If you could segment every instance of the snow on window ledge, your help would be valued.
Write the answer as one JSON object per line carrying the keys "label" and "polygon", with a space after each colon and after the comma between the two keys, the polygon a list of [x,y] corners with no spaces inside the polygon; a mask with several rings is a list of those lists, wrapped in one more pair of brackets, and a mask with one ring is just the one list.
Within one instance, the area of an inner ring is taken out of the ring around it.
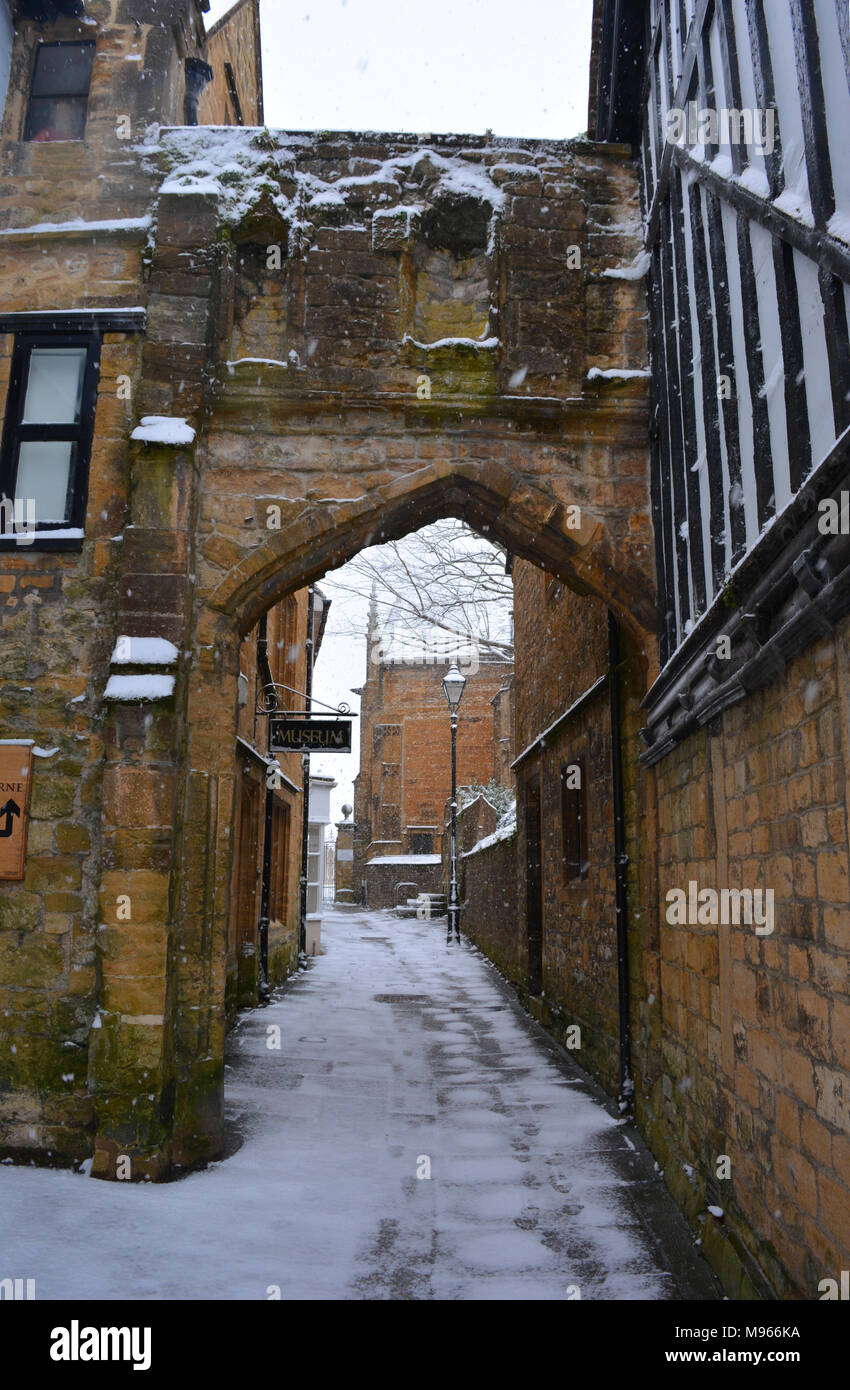
{"label": "snow on window ledge", "polygon": [[175,677],[170,675],[144,674],[140,675],[110,675],[104,694],[104,699],[117,701],[134,703],[159,700],[169,698],[173,695],[175,684]]}
{"label": "snow on window ledge", "polygon": [[170,445],[182,445],[191,444],[195,437],[195,431],[183,417],[153,416],[145,416],[131,434],[131,439],[151,443]]}
{"label": "snow on window ledge", "polygon": [[133,637],[119,634],[110,659],[111,665],[134,665],[167,666],[174,665],[178,659],[178,649],[173,643],[165,639],[156,637]]}
{"label": "snow on window ledge", "polygon": [[594,367],[587,372],[587,380],[625,380],[645,378],[649,378],[651,374],[649,369],[614,368],[604,369]]}

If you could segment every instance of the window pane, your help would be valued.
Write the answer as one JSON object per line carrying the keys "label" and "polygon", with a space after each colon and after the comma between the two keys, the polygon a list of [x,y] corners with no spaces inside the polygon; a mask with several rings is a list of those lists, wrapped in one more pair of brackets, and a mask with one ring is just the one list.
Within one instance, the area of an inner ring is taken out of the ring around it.
{"label": "window pane", "polygon": [[87,97],[50,97],[31,100],[27,118],[25,140],[35,142],[70,140],[82,140],[85,132]]}
{"label": "window pane", "polygon": [[22,423],[33,424],[76,423],[79,419],[87,349],[81,348],[48,349],[34,348],[30,352],[26,394]]}
{"label": "window pane", "polygon": [[68,521],[69,492],[76,446],[70,441],[38,441],[23,441],[20,446],[15,494],[15,498],[23,499],[24,514],[28,513],[25,499],[34,498],[37,523]]}
{"label": "window pane", "polygon": [[33,97],[57,95],[87,96],[89,90],[95,47],[94,43],[43,45],[37,53],[31,93]]}

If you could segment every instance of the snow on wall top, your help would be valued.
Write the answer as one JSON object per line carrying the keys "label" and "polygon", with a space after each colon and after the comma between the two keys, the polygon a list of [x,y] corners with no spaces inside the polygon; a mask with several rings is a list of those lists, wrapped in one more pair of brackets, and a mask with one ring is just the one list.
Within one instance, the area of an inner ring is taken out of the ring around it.
{"label": "snow on wall top", "polygon": [[[499,185],[511,171],[518,176],[540,175],[554,160],[560,169],[569,156],[567,142],[542,141],[515,149],[507,141],[459,152],[441,152],[438,138],[382,134],[373,138],[385,147],[402,146],[382,159],[359,154],[358,145],[368,136],[342,134],[331,137],[337,144],[350,143],[348,156],[329,161],[330,178],[317,174],[316,135],[238,127],[196,126],[151,130],[138,150],[167,171],[160,193],[215,193],[225,221],[236,226],[259,202],[271,203],[290,227],[309,224],[311,215],[329,209],[362,208],[365,199],[372,210],[421,211],[423,197],[432,204],[444,198],[473,197],[497,213],[505,206],[505,194]],[[522,163],[512,163],[511,155],[522,158]]]}

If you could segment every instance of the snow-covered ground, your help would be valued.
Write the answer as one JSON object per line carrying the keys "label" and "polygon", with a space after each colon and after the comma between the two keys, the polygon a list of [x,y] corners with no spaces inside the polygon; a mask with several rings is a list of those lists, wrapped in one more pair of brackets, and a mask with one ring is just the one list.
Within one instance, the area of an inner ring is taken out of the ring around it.
{"label": "snow-covered ground", "polygon": [[175,1183],[146,1186],[100,1182],[67,1172],[0,1166],[0,1277],[35,1278],[37,1299],[269,1299],[400,1299],[553,1299],[670,1299],[713,1296],[697,1254],[684,1253],[684,1282],[673,1277],[646,1215],[660,1208],[681,1246],[682,1223],[631,1130],[617,1122],[517,1005],[492,967],[467,944],[446,949],[444,923],[328,909],[324,929],[325,952],[289,982],[273,1005],[244,1015],[232,1039],[227,1094],[229,1118],[244,1140],[232,1157]]}

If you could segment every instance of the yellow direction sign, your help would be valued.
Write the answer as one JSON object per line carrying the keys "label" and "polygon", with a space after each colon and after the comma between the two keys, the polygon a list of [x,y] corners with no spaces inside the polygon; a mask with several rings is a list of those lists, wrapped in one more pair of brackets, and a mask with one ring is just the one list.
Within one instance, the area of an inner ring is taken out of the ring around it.
{"label": "yellow direction sign", "polygon": [[26,744],[0,743],[0,880],[22,880],[24,876],[32,765],[32,747]]}

